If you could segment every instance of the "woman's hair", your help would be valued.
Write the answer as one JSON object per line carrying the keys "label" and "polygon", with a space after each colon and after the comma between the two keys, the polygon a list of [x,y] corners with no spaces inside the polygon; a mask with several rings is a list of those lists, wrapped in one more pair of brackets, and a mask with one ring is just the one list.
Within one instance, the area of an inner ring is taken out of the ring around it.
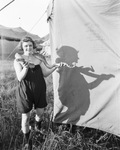
{"label": "woman's hair", "polygon": [[32,42],[34,50],[36,48],[36,44],[31,37],[25,36],[27,37],[22,38],[19,44],[19,48],[22,50],[23,50],[22,46],[23,42],[30,42],[28,41]]}

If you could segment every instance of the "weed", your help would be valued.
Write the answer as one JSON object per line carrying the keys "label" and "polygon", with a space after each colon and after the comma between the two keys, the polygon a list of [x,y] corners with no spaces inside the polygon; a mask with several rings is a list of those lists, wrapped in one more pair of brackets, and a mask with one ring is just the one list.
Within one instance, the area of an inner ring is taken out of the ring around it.
{"label": "weed", "polygon": [[[32,131],[32,136],[33,150],[120,150],[120,138],[114,135],[95,129],[88,128],[62,124],[51,123],[53,111],[53,94],[52,83],[52,79],[51,75],[50,77],[46,79],[47,87],[47,97],[48,105],[42,117],[44,121],[42,123],[43,134],[34,130],[34,122],[35,112],[33,109],[31,112],[31,116],[30,123]],[[21,116],[18,112],[16,107],[15,96],[15,91],[17,84],[15,73],[13,69],[7,64],[4,65],[9,67],[5,69],[3,65],[4,70],[0,70],[0,75],[2,75],[0,79],[0,94],[1,92],[0,99],[0,150],[21,150],[21,146],[23,141],[23,135],[21,131]],[[10,66],[12,62],[9,61]]]}

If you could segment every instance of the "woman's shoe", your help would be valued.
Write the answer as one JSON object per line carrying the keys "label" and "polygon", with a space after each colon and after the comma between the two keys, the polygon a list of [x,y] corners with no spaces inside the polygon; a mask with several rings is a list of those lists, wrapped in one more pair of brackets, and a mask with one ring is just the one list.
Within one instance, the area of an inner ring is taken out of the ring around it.
{"label": "woman's shoe", "polygon": [[32,150],[32,140],[31,131],[27,132],[29,133],[24,134],[23,144],[22,149],[23,150]]}

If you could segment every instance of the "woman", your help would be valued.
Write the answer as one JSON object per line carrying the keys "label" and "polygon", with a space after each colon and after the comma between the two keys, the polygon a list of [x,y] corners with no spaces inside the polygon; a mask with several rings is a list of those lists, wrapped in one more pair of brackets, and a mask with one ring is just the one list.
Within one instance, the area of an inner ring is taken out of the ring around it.
{"label": "woman", "polygon": [[21,127],[23,132],[25,141],[24,140],[24,145],[27,145],[29,148],[29,139],[30,131],[29,127],[30,111],[32,110],[33,106],[36,111],[35,121],[36,123],[36,128],[39,129],[40,129],[41,123],[41,114],[43,113],[44,109],[47,105],[46,98],[46,84],[44,78],[45,77],[46,77],[49,75],[58,68],[58,65],[56,64],[51,67],[47,67],[47,66],[44,61],[41,60],[43,59],[38,59],[34,54],[36,46],[33,40],[29,37],[26,37],[22,39],[20,43],[21,48],[23,51],[23,55],[21,55],[21,58],[23,59],[17,59],[20,55],[17,54],[15,57],[16,57],[14,61],[14,66],[16,74],[18,81],[18,86],[16,96],[17,103],[17,107],[19,111],[22,115]]}

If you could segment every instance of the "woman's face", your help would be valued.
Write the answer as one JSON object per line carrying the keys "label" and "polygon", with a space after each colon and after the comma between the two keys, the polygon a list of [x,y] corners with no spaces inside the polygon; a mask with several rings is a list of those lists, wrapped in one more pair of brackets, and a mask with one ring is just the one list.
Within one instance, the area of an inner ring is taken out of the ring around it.
{"label": "woman's face", "polygon": [[23,41],[22,46],[24,53],[24,54],[28,55],[33,52],[34,48],[33,50],[33,43],[30,41],[26,42],[24,42]]}

